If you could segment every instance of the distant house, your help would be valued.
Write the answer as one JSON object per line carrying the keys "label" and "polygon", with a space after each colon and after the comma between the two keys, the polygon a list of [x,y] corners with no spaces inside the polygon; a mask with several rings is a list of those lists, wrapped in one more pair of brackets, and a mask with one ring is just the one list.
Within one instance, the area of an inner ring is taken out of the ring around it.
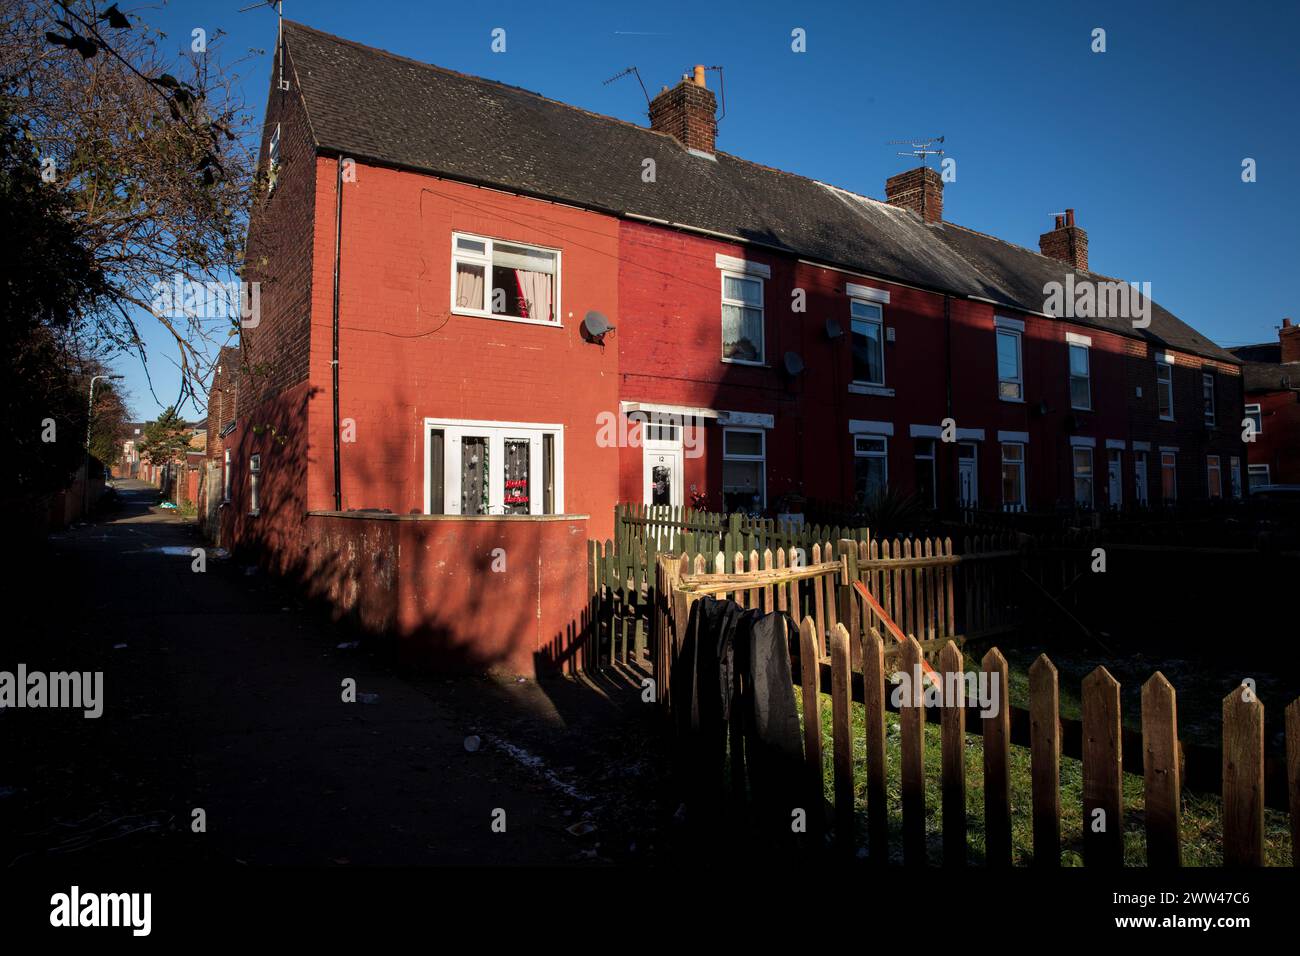
{"label": "distant house", "polygon": [[[233,476],[222,532],[322,590],[347,612],[474,665],[521,668],[562,654],[584,599],[585,539],[610,537],[616,501],[778,513],[809,499],[864,502],[887,487],[917,494],[931,508],[1096,509],[1223,497],[1241,491],[1242,362],[1164,309],[1088,268],[1088,236],[1068,210],[1032,251],[944,220],[941,174],[921,167],[888,178],[883,202],[718,151],[715,98],[702,67],[654,97],[647,127],[605,117],[517,88],[431,66],[287,22],[267,108],[261,159],[269,180],[252,213],[243,279],[262,283],[260,322],[244,330],[238,418],[223,445]],[[495,579],[489,569],[498,550],[532,571]]]}
{"label": "distant house", "polygon": [[1277,342],[1237,347],[1231,350],[1243,363],[1246,394],[1245,417],[1254,421],[1255,441],[1248,445],[1249,484],[1251,488],[1272,484],[1300,484],[1300,328],[1288,318],[1283,320]]}

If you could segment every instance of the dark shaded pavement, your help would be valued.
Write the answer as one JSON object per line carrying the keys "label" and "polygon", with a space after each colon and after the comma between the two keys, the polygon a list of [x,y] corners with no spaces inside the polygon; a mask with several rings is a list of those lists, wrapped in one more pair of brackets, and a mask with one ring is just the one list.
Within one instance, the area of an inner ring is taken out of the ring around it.
{"label": "dark shaded pavement", "polygon": [[[641,860],[654,856],[658,770],[649,711],[631,679],[513,681],[471,678],[448,680],[399,673],[365,649],[337,648],[356,639],[278,583],[209,552],[206,573],[194,573],[189,548],[205,546],[193,526],[154,506],[158,494],[142,482],[118,482],[119,506],[99,521],[55,536],[12,577],[11,624],[0,644],[0,669],[104,671],[104,715],[86,720],[79,711],[15,709],[0,710],[0,867],[73,863],[482,864]],[[341,681],[354,677],[360,695],[378,694],[374,703],[343,703]],[[191,832],[193,809],[205,810],[207,833]],[[505,810],[505,833],[491,829],[495,810]],[[467,751],[466,736],[483,738],[478,751]]]}

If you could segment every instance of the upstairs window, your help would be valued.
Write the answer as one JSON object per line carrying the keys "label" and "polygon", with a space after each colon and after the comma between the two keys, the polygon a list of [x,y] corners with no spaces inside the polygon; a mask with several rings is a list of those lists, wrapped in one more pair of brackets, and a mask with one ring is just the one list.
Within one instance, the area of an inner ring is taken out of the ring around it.
{"label": "upstairs window", "polygon": [[459,313],[553,325],[559,325],[559,307],[560,251],[459,233],[453,233],[453,252],[452,311]]}
{"label": "upstairs window", "polygon": [[722,272],[722,356],[724,361],[758,364],[765,362],[764,329],[764,279],[750,275]]}
{"label": "upstairs window", "polygon": [[853,299],[851,303],[853,378],[855,383],[884,386],[883,360],[883,320],[881,307],[876,304]]}
{"label": "upstairs window", "polygon": [[1173,399],[1172,366],[1166,362],[1157,362],[1156,371],[1159,418],[1166,420],[1173,420]]}
{"label": "upstairs window", "polygon": [[1069,365],[1071,404],[1072,408],[1082,410],[1091,410],[1090,374],[1090,362],[1089,347],[1072,343],[1069,347]]}
{"label": "upstairs window", "polygon": [[1204,411],[1204,418],[1206,425],[1213,426],[1216,421],[1214,375],[1210,373],[1202,373],[1202,387]]}
{"label": "upstairs window", "polygon": [[1024,401],[1024,391],[1020,332],[1009,328],[998,328],[996,332],[997,342],[997,359],[999,382],[999,398],[1010,401]]}
{"label": "upstairs window", "polygon": [[1262,410],[1260,404],[1245,404],[1245,417],[1253,423],[1254,429],[1255,436],[1262,434]]}

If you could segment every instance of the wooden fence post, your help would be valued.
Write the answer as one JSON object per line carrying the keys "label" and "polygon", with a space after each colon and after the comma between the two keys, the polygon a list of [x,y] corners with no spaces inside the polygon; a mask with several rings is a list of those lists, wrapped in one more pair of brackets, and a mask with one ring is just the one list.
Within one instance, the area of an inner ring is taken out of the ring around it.
{"label": "wooden fence post", "polygon": [[851,687],[852,675],[848,633],[843,624],[836,624],[830,635],[832,678],[833,757],[836,841],[843,852],[851,852],[855,843],[854,786],[852,756],[851,702]]}
{"label": "wooden fence post", "polygon": [[1082,682],[1083,763],[1083,840],[1085,865],[1114,867],[1123,865],[1122,772],[1122,734],[1120,704],[1120,685],[1105,667],[1098,666]]}
{"label": "wooden fence post", "polygon": [[[963,656],[953,641],[949,640],[939,654],[939,671],[945,683],[941,725],[942,741],[942,803],[943,855],[945,865],[964,866],[966,862],[966,813],[965,746],[966,691]],[[954,690],[952,695],[946,694],[949,686]]]}
{"label": "wooden fence post", "polygon": [[868,839],[870,858],[873,862],[883,864],[888,861],[888,815],[886,777],[885,734],[885,681],[882,637],[875,627],[870,627],[864,637],[862,667],[864,682],[864,702],[866,733]]}
{"label": "wooden fence post", "polygon": [[1029,670],[1031,750],[1031,777],[1033,812],[1033,858],[1035,865],[1057,867],[1060,863],[1060,798],[1059,775],[1060,745],[1058,671],[1045,655],[1039,655]]}
{"label": "wooden fence post", "polygon": [[811,617],[805,617],[799,627],[801,687],[804,722],[804,751],[809,795],[808,820],[810,834],[821,833],[824,801],[822,739],[819,684],[820,672],[816,627]]}
{"label": "wooden fence post", "polygon": [[1147,865],[1153,867],[1181,867],[1180,823],[1181,771],[1177,727],[1176,691],[1161,672],[1157,672],[1143,685],[1141,700],[1145,818],[1147,850]]}
{"label": "wooden fence post", "polygon": [[1289,802],[1290,828],[1292,846],[1293,866],[1300,867],[1300,697],[1285,709],[1285,729]]}
{"label": "wooden fence post", "polygon": [[925,866],[926,858],[924,748],[925,717],[923,680],[920,663],[923,658],[921,648],[914,636],[910,634],[902,650],[902,668],[906,675],[906,685],[911,687],[910,699],[904,698],[900,710],[903,833],[904,864]]}
{"label": "wooden fence post", "polygon": [[990,688],[996,683],[999,705],[994,714],[983,718],[986,859],[989,866],[1010,867],[1012,860],[1012,844],[1010,782],[1010,717],[1011,709],[1007,662],[999,650],[992,647],[982,660],[982,670],[987,676]]}
{"label": "wooden fence post", "polygon": [[1251,689],[1243,684],[1226,696],[1223,702],[1222,759],[1222,797],[1224,866],[1262,866],[1264,857],[1264,708]]}

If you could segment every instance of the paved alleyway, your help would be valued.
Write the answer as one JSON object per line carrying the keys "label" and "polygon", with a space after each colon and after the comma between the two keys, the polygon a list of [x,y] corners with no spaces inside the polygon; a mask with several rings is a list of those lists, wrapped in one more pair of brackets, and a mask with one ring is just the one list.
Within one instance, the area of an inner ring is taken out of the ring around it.
{"label": "paved alleyway", "polygon": [[[339,649],[356,636],[333,626],[279,583],[210,554],[206,573],[193,573],[189,549],[203,544],[193,526],[154,506],[158,494],[141,482],[118,482],[119,506],[97,523],[56,535],[14,580],[22,599],[10,602],[13,626],[0,645],[0,669],[104,671],[104,714],[95,720],[76,712],[28,709],[0,711],[0,867],[63,862],[239,862],[251,864],[536,863],[645,859],[653,854],[656,773],[647,711],[631,682],[448,680],[401,674],[365,649]],[[341,682],[349,676],[375,702],[342,703]],[[191,832],[192,809],[205,810],[207,833]],[[495,809],[505,810],[506,833],[491,831]],[[568,831],[586,816],[595,828],[583,836]],[[484,741],[473,753],[465,745],[472,733]]]}

